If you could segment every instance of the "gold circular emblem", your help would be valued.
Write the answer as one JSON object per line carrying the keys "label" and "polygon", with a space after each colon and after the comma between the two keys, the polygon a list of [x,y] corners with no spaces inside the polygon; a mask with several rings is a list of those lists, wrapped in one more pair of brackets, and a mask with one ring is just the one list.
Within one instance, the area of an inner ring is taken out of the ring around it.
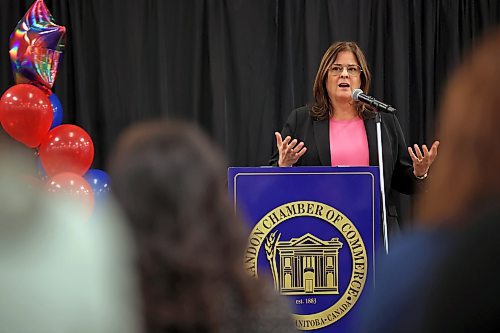
{"label": "gold circular emblem", "polygon": [[[368,261],[365,246],[360,234],[354,224],[342,213],[331,206],[316,201],[297,201],[284,204],[267,213],[254,227],[249,236],[244,261],[246,270],[254,277],[258,278],[258,268],[257,264],[260,250],[263,245],[272,267],[276,252],[276,245],[279,241],[279,234],[277,238],[275,233],[270,232],[281,223],[292,218],[304,216],[315,217],[327,222],[338,230],[345,239],[350,250],[352,261],[352,270],[349,283],[336,303],[322,311],[310,314],[294,314],[296,327],[301,330],[313,330],[328,326],[339,320],[349,312],[360,297],[366,281]],[[324,242],[336,247],[337,253],[342,244],[335,238],[328,242]],[[273,276],[275,280],[275,287],[278,287],[278,270],[274,268]],[[333,264],[335,268],[332,272],[337,273],[338,268]],[[308,234],[311,238],[320,241],[312,235]]]}

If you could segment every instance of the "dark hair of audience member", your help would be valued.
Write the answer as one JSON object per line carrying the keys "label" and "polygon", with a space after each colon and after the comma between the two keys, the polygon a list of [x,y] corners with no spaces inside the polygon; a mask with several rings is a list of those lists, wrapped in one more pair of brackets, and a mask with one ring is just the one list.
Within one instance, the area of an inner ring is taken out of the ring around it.
{"label": "dark hair of audience member", "polygon": [[223,302],[229,297],[244,309],[253,310],[261,297],[261,281],[252,278],[243,268],[243,256],[246,239],[242,224],[235,215],[226,190],[226,168],[221,154],[204,134],[190,125],[179,122],[161,122],[147,123],[131,128],[122,135],[110,164],[114,192],[127,215],[137,242],[139,268],[147,332],[216,332],[224,320]]}
{"label": "dark hair of audience member", "polygon": [[500,63],[498,59],[500,52],[500,32],[491,34],[473,49],[473,53],[469,56],[453,76],[447,88],[438,123],[439,130],[437,135],[442,144],[440,148],[440,155],[430,173],[426,191],[418,202],[417,215],[422,224],[466,224],[476,208],[484,202],[500,195],[500,149],[498,149],[500,116],[500,94],[498,90],[500,83]]}

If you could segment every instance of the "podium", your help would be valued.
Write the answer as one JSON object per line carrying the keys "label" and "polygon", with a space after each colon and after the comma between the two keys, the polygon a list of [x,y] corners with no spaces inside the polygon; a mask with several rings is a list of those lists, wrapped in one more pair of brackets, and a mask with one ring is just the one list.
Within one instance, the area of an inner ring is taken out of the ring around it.
{"label": "podium", "polygon": [[271,275],[276,290],[290,301],[296,326],[299,330],[321,332],[354,332],[356,319],[359,314],[359,300],[374,287],[376,270],[376,252],[381,248],[380,205],[380,193],[378,167],[293,167],[285,168],[271,167],[247,168],[228,168],[228,189],[235,208],[249,224],[248,241],[244,256],[244,265],[249,274],[256,278],[260,275]]}

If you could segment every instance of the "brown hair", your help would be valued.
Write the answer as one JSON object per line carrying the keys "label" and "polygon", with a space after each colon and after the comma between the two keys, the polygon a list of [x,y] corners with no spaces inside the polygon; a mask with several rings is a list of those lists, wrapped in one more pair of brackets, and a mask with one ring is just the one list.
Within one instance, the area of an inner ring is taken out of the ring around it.
{"label": "brown hair", "polygon": [[[333,43],[324,54],[318,69],[314,83],[313,88],[314,103],[311,109],[311,115],[314,119],[321,120],[327,119],[332,116],[334,111],[329,98],[326,86],[328,71],[336,59],[339,53],[343,51],[349,51],[354,54],[362,70],[360,77],[361,79],[361,88],[364,93],[368,93],[371,81],[371,74],[368,68],[366,59],[362,51],[355,42],[347,42],[343,41]],[[355,106],[361,116],[363,114],[370,109],[368,109],[362,104],[358,102],[355,102]]]}
{"label": "brown hair", "polygon": [[500,83],[500,63],[497,58],[500,53],[500,30],[485,38],[454,74],[447,88],[438,123],[438,137],[442,143],[438,157],[429,175],[428,188],[418,202],[418,215],[422,224],[449,223],[459,220],[464,224],[475,208],[500,195],[500,150],[498,146],[500,117],[500,94],[498,90]]}
{"label": "brown hair", "polygon": [[253,310],[263,298],[261,280],[252,279],[243,268],[243,256],[246,239],[242,223],[235,215],[225,187],[225,165],[221,154],[212,144],[209,138],[193,126],[179,122],[157,122],[136,125],[122,135],[110,163],[110,169],[113,182],[113,190],[127,217],[135,238],[138,252],[137,259],[147,332],[218,332],[226,320],[221,303],[228,294],[235,298],[245,311]]}

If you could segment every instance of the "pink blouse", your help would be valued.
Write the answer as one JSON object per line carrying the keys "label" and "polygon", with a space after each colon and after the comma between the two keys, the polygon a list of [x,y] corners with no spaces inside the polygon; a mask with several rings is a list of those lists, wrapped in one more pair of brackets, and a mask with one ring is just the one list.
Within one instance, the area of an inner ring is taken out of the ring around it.
{"label": "pink blouse", "polygon": [[367,137],[363,119],[357,117],[351,120],[334,120],[330,117],[329,124],[329,137],[330,143],[331,165],[334,166],[369,166],[369,154]]}

